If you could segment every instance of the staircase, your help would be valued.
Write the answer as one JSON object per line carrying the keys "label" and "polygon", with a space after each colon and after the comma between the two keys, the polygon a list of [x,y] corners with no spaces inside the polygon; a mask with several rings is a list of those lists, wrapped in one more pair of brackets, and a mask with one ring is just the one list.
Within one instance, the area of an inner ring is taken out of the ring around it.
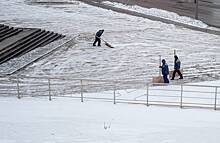
{"label": "staircase", "polygon": [[15,57],[18,57],[30,51],[39,47],[42,47],[54,41],[62,38],[65,37],[64,35],[48,31],[40,29],[32,28],[18,28],[12,27],[2,24],[0,24],[0,64],[1,64]]}

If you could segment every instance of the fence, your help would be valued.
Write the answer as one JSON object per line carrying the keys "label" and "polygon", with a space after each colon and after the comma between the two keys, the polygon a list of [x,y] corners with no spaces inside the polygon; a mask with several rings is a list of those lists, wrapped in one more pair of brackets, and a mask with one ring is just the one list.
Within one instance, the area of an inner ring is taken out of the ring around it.
{"label": "fence", "polygon": [[217,110],[220,105],[219,103],[220,99],[218,99],[218,90],[220,86],[195,85],[191,84],[168,85],[164,84],[158,84],[146,83],[138,81],[124,81],[102,80],[76,79],[69,77],[11,77],[7,78],[0,78],[0,96],[17,96],[19,99],[23,97],[30,96],[34,97],[37,96],[44,96],[51,100],[55,97],[69,97],[78,99],[82,102],[89,100],[99,100],[111,102],[115,104],[118,103],[143,104],[148,106],[153,105],[178,106],[181,108],[191,107],[210,108]]}

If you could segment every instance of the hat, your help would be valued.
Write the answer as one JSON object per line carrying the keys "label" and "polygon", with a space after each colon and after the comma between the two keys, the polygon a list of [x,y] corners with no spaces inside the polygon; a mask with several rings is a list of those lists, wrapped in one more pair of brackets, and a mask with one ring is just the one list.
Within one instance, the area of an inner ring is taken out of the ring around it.
{"label": "hat", "polygon": [[175,55],[174,58],[177,59],[178,59],[177,55]]}
{"label": "hat", "polygon": [[165,59],[162,59],[162,63],[166,63]]}

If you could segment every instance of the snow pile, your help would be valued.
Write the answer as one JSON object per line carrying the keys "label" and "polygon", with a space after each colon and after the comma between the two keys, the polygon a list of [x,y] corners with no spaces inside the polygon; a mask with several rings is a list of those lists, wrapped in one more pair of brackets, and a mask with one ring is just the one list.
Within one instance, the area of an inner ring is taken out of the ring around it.
{"label": "snow pile", "polygon": [[151,9],[141,7],[136,5],[125,5],[120,3],[114,2],[104,1],[103,3],[107,5],[113,6],[119,8],[125,9],[148,15],[149,15],[166,19],[185,24],[194,26],[203,28],[207,28],[209,26],[201,21],[193,19],[189,17],[184,16],[180,16],[177,14],[173,12],[170,12],[168,11],[155,8],[149,8]]}

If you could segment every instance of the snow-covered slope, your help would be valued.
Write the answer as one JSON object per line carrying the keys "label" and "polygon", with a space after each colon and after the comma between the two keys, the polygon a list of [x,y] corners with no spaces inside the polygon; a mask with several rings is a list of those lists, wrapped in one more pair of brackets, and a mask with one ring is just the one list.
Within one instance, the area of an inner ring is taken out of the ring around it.
{"label": "snow-covered slope", "polygon": [[[41,3],[36,3],[28,5],[21,0],[1,0],[0,5],[1,11],[0,16],[1,22],[9,25],[27,27],[37,27],[65,34],[74,37],[68,46],[64,46],[58,51],[49,57],[34,64],[20,74],[31,76],[41,76],[45,75],[58,76],[69,76],[77,78],[108,79],[126,79],[147,81],[151,81],[152,76],[158,75],[158,54],[167,60],[171,70],[173,66],[173,51],[175,48],[182,62],[182,66],[184,70],[184,76],[188,77],[189,81],[211,80],[219,78],[220,60],[219,52],[220,40],[219,36],[209,34],[190,30],[159,22],[118,13],[102,9],[84,4],[77,1],[72,1],[68,3],[61,4]],[[102,47],[92,47],[92,43],[94,39],[94,35],[98,29],[106,29],[102,37],[116,48],[110,49],[103,44]]]}

